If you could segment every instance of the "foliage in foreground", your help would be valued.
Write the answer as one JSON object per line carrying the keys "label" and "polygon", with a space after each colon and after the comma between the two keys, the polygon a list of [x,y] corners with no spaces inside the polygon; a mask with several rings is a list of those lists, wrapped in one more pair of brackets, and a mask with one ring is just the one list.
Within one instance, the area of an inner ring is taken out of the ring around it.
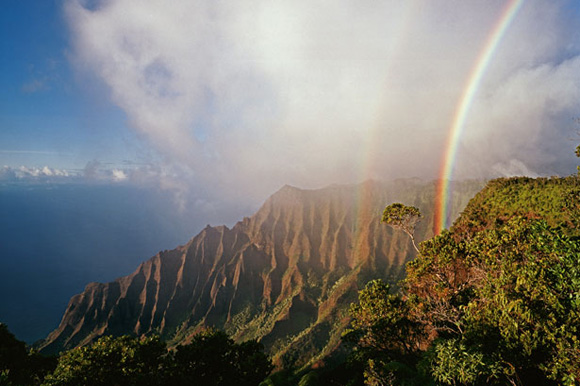
{"label": "foliage in foreground", "polygon": [[56,358],[45,357],[33,351],[28,352],[25,343],[16,339],[16,337],[10,332],[5,324],[0,323],[0,385],[5,386],[28,385],[39,385],[42,381],[47,373],[53,370],[56,365]]}
{"label": "foliage in foreground", "polygon": [[[356,354],[365,367],[365,380],[368,385],[402,384],[499,385],[559,384],[572,385],[580,383],[580,241],[578,236],[578,202],[568,202],[577,190],[575,181],[524,181],[520,179],[491,183],[487,189],[496,189],[495,195],[480,195],[451,230],[421,244],[420,256],[407,265],[407,278],[401,283],[402,291],[396,295],[389,292],[389,287],[380,281],[371,282],[359,295],[359,303],[351,308],[352,326],[344,338],[357,344]],[[503,199],[512,201],[512,206],[500,204]],[[542,194],[558,197],[549,202]],[[520,194],[502,194],[516,189]],[[533,190],[539,185],[544,185],[544,190]]]}
{"label": "foliage in foreground", "polygon": [[393,203],[385,208],[382,215],[382,222],[396,229],[399,229],[405,232],[411,239],[414,248],[418,253],[419,251],[416,244],[414,236],[415,228],[422,217],[422,215],[417,207],[409,206],[399,203]]}
{"label": "foliage in foreground", "polygon": [[237,344],[222,331],[209,330],[193,337],[191,343],[177,347],[176,351],[167,351],[165,343],[157,337],[137,338],[126,336],[116,338],[110,337],[103,337],[91,345],[74,349],[63,353],[54,372],[46,377],[43,386],[103,386],[120,385],[124,386],[139,385],[176,385],[223,386],[227,385],[256,386],[272,371],[272,364],[263,352],[263,345],[253,341]]}
{"label": "foliage in foreground", "polygon": [[194,336],[190,344],[179,346],[176,351],[170,357],[169,375],[170,385],[219,385],[254,386],[259,384],[273,369],[272,363],[263,352],[264,348],[262,344],[252,340],[236,344],[225,332],[209,330],[211,331],[203,333]]}
{"label": "foliage in foreground", "polygon": [[142,385],[146,386],[159,384],[165,377],[165,370],[167,361],[165,344],[156,337],[152,337],[141,339],[125,336],[117,338],[106,336],[88,346],[81,347],[67,351],[60,356],[58,364],[54,372],[47,376],[43,385],[49,386],[82,385]]}

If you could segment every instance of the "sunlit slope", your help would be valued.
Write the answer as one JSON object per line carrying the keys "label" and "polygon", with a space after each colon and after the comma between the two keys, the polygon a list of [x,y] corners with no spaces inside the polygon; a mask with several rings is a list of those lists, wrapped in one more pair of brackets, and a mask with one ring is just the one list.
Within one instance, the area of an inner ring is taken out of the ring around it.
{"label": "sunlit slope", "polygon": [[[419,241],[432,236],[435,183],[416,180],[398,180],[388,183],[369,181],[359,185],[333,186],[317,190],[304,190],[287,186],[271,196],[254,215],[239,222],[231,229],[224,226],[206,228],[185,245],[159,254],[141,264],[134,273],[110,283],[90,283],[84,292],[72,298],[59,327],[48,336],[42,347],[45,352],[53,352],[85,344],[104,334],[158,334],[176,344],[187,339],[200,328],[210,325],[225,330],[237,340],[258,339],[264,343],[279,365],[303,366],[317,360],[336,349],[340,342],[340,334],[348,322],[347,311],[349,303],[356,299],[357,292],[368,280],[380,277],[396,282],[404,273],[404,264],[415,256],[410,240],[404,233],[395,231],[380,222],[381,209],[394,201],[419,207],[425,217],[417,228],[416,237]],[[455,184],[452,201],[455,215],[484,184],[471,181]]]}
{"label": "sunlit slope", "polygon": [[[551,227],[563,224],[572,225],[572,229],[578,229],[580,222],[578,215],[580,208],[580,181],[578,177],[572,176],[564,178],[529,178],[525,177],[503,178],[490,181],[468,204],[459,219],[455,222],[454,227],[476,227],[485,226],[498,218],[507,218],[515,215],[528,216],[534,216],[546,220]],[[573,231],[567,228],[567,232]]]}

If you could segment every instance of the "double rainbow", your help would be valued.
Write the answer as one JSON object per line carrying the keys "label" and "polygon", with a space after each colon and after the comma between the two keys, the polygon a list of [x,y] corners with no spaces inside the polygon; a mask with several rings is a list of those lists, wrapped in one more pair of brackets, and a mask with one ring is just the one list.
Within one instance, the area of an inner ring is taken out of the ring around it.
{"label": "double rainbow", "polygon": [[503,36],[525,0],[509,0],[507,3],[478,56],[457,106],[446,144],[440,171],[436,197],[436,206],[434,230],[435,234],[439,234],[443,229],[447,228],[448,217],[449,189],[453,174],[454,165],[456,161],[457,150],[460,137],[463,131],[466,118],[475,95],[485,72]]}

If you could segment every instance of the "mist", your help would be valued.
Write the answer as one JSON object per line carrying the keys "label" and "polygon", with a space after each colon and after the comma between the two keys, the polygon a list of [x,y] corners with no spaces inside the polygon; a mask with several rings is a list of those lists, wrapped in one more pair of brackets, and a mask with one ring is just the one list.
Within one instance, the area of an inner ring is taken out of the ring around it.
{"label": "mist", "polygon": [[[437,178],[455,110],[478,56],[505,7],[506,1],[465,2],[447,1],[276,1],[252,0],[231,2],[195,0],[101,1],[66,0],[65,13],[71,40],[70,58],[84,81],[95,78],[104,85],[109,99],[126,113],[128,124],[158,155],[155,162],[166,188],[173,191],[188,205],[200,198],[210,206],[223,201],[258,203],[285,183],[311,189],[334,183],[350,183],[372,178],[385,179],[403,177]],[[578,140],[576,118],[580,111],[580,38],[571,2],[525,1],[496,50],[471,106],[459,147],[454,178],[485,178],[508,175],[568,175],[575,171],[574,149]]]}

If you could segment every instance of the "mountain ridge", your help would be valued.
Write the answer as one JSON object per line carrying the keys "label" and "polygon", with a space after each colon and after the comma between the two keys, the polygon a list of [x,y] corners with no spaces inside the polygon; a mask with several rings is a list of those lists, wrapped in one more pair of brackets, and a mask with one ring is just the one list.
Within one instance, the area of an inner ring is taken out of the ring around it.
{"label": "mountain ridge", "polygon": [[[380,223],[380,214],[385,205],[398,200],[419,207],[426,218],[417,228],[417,240],[424,240],[432,235],[435,183],[412,180],[399,180],[390,182],[368,181],[361,184],[336,185],[321,189],[306,190],[286,185],[268,198],[255,214],[236,223],[231,229],[226,226],[206,227],[187,243],[172,250],[162,251],[143,263],[131,274],[109,283],[89,283],[84,292],[72,298],[60,324],[39,347],[45,352],[56,352],[89,343],[100,336],[130,334],[139,335],[158,334],[176,344],[184,342],[194,333],[207,326],[213,326],[225,330],[237,340],[259,339],[280,365],[306,365],[330,353],[339,345],[341,332],[348,322],[347,312],[348,304],[355,299],[357,291],[369,278],[382,277],[394,282],[401,277],[405,263],[415,255],[407,236]],[[456,186],[455,207],[462,207],[483,186],[482,182],[471,181]]]}

